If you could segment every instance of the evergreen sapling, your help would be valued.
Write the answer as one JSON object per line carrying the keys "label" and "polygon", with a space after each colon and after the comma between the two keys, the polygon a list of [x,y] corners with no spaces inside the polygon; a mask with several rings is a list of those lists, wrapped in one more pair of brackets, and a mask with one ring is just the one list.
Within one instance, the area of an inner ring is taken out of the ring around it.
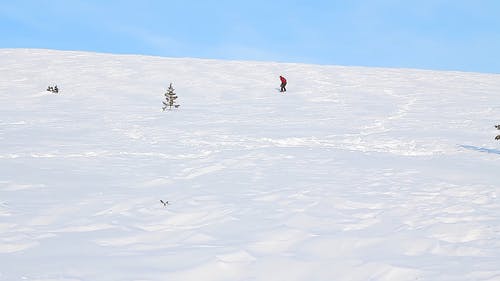
{"label": "evergreen sapling", "polygon": [[162,107],[163,111],[164,111],[168,108],[170,111],[172,107],[177,108],[181,105],[176,104],[177,95],[175,94],[175,90],[172,85],[172,83],[171,82],[167,90],[168,91],[164,94],[166,100],[162,102],[164,106]]}

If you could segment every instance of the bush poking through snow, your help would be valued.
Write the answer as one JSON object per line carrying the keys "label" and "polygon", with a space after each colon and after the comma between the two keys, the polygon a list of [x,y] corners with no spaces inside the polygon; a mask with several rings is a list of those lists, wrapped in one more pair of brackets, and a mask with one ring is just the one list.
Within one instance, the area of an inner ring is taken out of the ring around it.
{"label": "bush poking through snow", "polygon": [[53,86],[48,86],[47,90],[45,91],[49,91],[53,93],[58,93],[59,91],[58,87],[57,86],[56,84],[53,88]]}

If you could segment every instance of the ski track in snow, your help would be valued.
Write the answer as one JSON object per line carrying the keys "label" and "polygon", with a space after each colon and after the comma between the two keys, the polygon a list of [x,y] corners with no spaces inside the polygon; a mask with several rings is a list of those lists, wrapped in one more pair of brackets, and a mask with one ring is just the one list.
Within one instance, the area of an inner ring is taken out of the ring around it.
{"label": "ski track in snow", "polygon": [[[500,75],[273,63],[161,58],[42,50],[0,49],[0,280],[360,280],[500,280],[500,209],[499,144],[493,140],[500,105]],[[176,112],[161,112],[161,99],[171,81],[182,105]],[[280,73],[290,80],[286,95],[275,90]],[[57,84],[62,91],[57,96],[44,91],[49,84]],[[165,207],[159,199],[170,202]]]}

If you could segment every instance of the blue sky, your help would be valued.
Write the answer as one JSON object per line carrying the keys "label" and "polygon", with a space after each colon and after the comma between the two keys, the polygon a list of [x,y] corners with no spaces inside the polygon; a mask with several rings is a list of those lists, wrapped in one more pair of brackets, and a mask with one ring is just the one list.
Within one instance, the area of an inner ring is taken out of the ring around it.
{"label": "blue sky", "polygon": [[219,59],[294,62],[321,64],[415,68],[500,73],[500,1],[488,0],[449,1],[445,0],[337,0],[321,1],[307,0],[301,1],[263,0],[233,1],[219,0],[163,0],[86,0],[0,0],[0,48],[45,48],[67,50],[80,50],[113,53],[142,54],[172,57],[190,57]]}

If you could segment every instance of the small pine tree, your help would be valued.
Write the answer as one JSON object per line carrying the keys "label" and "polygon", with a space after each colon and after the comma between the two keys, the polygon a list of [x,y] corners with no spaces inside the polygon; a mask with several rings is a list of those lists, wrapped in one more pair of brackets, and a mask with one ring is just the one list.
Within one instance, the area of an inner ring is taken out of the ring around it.
{"label": "small pine tree", "polygon": [[176,103],[176,99],[178,98],[174,91],[175,90],[172,86],[172,83],[170,83],[169,88],[168,88],[166,93],[164,94],[166,99],[167,100],[163,101],[163,110],[164,112],[167,108],[167,106],[170,111],[173,105],[174,108],[178,108],[180,106],[175,104]]}

